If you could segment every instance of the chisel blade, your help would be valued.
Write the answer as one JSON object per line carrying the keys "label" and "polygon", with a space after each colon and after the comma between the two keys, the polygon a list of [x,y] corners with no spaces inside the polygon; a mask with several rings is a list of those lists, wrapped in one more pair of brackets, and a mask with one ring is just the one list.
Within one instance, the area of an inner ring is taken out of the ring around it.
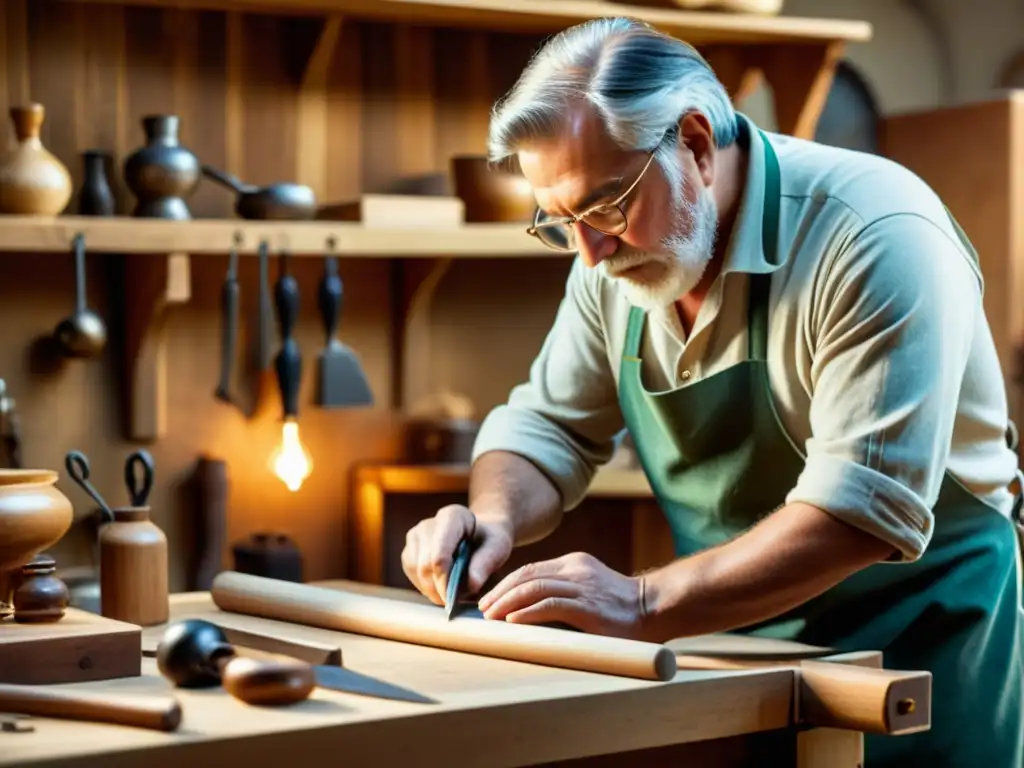
{"label": "chisel blade", "polygon": [[399,686],[341,667],[319,665],[314,668],[316,681],[319,687],[350,693],[417,703],[438,703],[435,700]]}
{"label": "chisel blade", "polygon": [[458,603],[459,594],[462,589],[471,552],[469,539],[463,539],[456,550],[449,576],[445,601],[446,620],[451,620],[453,614]]}

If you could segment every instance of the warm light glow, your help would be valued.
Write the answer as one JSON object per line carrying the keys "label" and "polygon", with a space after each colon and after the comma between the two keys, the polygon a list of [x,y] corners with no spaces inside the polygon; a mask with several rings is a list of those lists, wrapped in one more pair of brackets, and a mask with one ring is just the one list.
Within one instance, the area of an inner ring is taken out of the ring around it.
{"label": "warm light glow", "polygon": [[273,451],[270,460],[270,466],[275,475],[293,492],[299,490],[305,480],[312,473],[312,458],[301,442],[297,422],[292,419],[288,419],[283,423],[281,444]]}

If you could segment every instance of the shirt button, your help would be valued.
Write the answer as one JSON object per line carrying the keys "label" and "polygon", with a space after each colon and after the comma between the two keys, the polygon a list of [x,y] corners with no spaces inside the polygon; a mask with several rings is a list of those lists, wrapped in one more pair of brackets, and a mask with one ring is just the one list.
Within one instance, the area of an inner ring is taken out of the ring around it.
{"label": "shirt button", "polygon": [[690,379],[692,375],[691,371],[687,369],[681,372],[681,376],[682,380],[686,381]]}

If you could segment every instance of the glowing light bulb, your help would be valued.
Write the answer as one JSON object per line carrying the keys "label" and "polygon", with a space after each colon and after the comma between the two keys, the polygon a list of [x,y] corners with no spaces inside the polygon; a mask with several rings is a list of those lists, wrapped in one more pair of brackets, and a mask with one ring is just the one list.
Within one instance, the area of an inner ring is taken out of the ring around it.
{"label": "glowing light bulb", "polygon": [[312,473],[312,461],[311,456],[300,440],[298,424],[294,419],[290,418],[283,423],[281,444],[273,451],[270,460],[270,466],[275,475],[293,492],[299,490],[305,480]]}

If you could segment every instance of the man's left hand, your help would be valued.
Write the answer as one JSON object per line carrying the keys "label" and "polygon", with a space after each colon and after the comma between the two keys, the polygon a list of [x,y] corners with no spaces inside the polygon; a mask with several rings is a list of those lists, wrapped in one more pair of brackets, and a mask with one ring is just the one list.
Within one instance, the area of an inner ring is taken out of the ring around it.
{"label": "man's left hand", "polygon": [[572,553],[555,559],[525,565],[507,576],[479,600],[479,607],[487,619],[503,620],[514,623],[535,624],[561,622],[588,633],[628,637],[638,636],[642,614],[639,578],[627,576],[614,571],[592,556],[584,553]]}

